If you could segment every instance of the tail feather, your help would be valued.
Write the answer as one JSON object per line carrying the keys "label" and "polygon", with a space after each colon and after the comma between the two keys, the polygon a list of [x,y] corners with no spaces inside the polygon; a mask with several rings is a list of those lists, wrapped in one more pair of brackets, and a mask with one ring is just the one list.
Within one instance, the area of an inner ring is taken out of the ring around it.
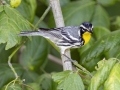
{"label": "tail feather", "polygon": [[46,34],[41,31],[23,31],[21,32],[19,32],[21,33],[17,35],[21,36],[44,36],[44,34]]}
{"label": "tail feather", "polygon": [[62,38],[61,32],[60,31],[56,31],[55,29],[55,31],[51,29],[41,28],[37,31],[23,31],[19,34],[17,35],[20,36],[41,36],[48,39],[52,40],[57,41],[57,40]]}
{"label": "tail feather", "polygon": [[53,39],[52,35],[48,33],[44,32],[46,31],[39,30],[37,31],[23,31],[19,34],[17,35],[20,36],[41,36],[45,38],[52,39]]}

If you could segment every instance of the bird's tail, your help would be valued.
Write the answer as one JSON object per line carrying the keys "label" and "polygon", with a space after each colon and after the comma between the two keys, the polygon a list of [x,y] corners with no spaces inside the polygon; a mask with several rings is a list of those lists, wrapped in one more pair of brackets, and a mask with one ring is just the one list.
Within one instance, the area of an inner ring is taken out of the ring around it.
{"label": "bird's tail", "polygon": [[38,31],[24,31],[20,32],[21,33],[17,35],[19,36],[41,36],[41,33]]}
{"label": "bird's tail", "polygon": [[52,40],[53,38],[51,34],[49,34],[49,31],[50,30],[41,28],[37,31],[25,31],[19,32],[21,33],[17,35],[20,36],[41,36],[46,38]]}

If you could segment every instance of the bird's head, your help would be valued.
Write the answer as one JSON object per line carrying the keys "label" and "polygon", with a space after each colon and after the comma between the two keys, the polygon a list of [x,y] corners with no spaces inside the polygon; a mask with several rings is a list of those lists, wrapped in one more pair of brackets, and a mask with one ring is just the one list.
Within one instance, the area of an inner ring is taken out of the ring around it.
{"label": "bird's head", "polygon": [[80,27],[81,33],[88,32],[92,33],[93,31],[93,25],[92,24],[88,22],[85,22],[81,24]]}
{"label": "bird's head", "polygon": [[80,35],[84,41],[84,45],[88,43],[91,37],[91,33],[93,32],[93,25],[92,24],[88,22],[85,22],[81,24],[80,27],[80,34],[82,35]]}

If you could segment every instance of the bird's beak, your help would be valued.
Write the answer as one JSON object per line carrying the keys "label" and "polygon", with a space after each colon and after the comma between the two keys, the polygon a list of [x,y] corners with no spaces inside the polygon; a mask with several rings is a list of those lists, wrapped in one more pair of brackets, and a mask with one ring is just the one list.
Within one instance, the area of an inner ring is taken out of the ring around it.
{"label": "bird's beak", "polygon": [[89,32],[93,34],[93,31],[92,30]]}
{"label": "bird's beak", "polygon": [[93,28],[91,28],[89,32],[93,34]]}

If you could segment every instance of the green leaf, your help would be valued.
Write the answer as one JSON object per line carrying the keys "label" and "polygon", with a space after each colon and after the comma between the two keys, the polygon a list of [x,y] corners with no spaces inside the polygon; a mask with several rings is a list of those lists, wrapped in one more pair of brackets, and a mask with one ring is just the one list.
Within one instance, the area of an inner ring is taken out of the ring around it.
{"label": "green leaf", "polygon": [[22,90],[22,87],[18,84],[12,84],[8,86],[7,90]]}
{"label": "green leaf", "polygon": [[36,81],[36,83],[37,83],[41,86],[42,90],[56,90],[56,84],[54,83],[50,74],[44,74],[40,76],[39,76]]}
{"label": "green leaf", "polygon": [[[1,80],[0,84],[0,88],[6,85],[11,81],[14,79],[15,79],[14,73],[12,71],[8,65],[9,64],[0,64],[0,82]],[[31,71],[28,71],[27,69],[27,71],[23,69],[23,67],[18,64],[12,64],[19,77],[22,79],[25,79],[25,83],[26,83],[30,82],[28,83],[35,81],[38,76],[37,74]]]}
{"label": "green leaf", "polygon": [[58,83],[58,85],[57,89],[60,90],[58,89],[62,90],[60,89],[67,90],[84,90],[84,86],[81,78],[78,74],[79,73],[75,73],[71,71],[65,71],[63,72],[57,73],[52,75],[53,80]]}
{"label": "green leaf", "polygon": [[94,12],[95,4],[95,2],[88,0],[81,0],[83,1],[78,1],[72,2],[65,6],[62,10],[64,18],[65,24],[68,25],[79,25],[84,22],[86,21],[90,21],[92,16]]}
{"label": "green leaf", "polygon": [[109,15],[109,16],[113,17],[111,19],[116,17],[116,16],[120,15],[120,10],[117,8],[120,8],[120,4],[119,0],[118,1],[118,2],[111,6],[107,7],[105,7],[106,10]]}
{"label": "green leaf", "polygon": [[[84,22],[89,21],[90,21],[94,12],[95,4],[95,2],[90,0],[79,0],[81,1],[76,1],[68,3],[67,5],[62,8],[62,11],[65,23],[66,26],[71,25],[79,25]],[[51,13],[50,20],[51,22],[49,24],[52,28],[54,26],[54,22],[53,19],[54,19],[52,14]]]}
{"label": "green leaf", "polygon": [[95,26],[102,26],[108,28],[110,27],[110,22],[109,17],[107,13],[104,9],[105,8],[103,8],[99,5],[98,4],[95,8],[95,10],[92,20],[92,24]]}
{"label": "green leaf", "polygon": [[117,46],[116,46],[108,51],[108,52],[105,53],[105,57],[108,58],[114,58],[112,57],[119,59],[120,59],[120,48],[118,44]]}
{"label": "green leaf", "polygon": [[119,63],[115,64],[115,65],[111,71],[109,76],[104,85],[104,90],[119,90],[120,88],[120,63]]}
{"label": "green leaf", "polygon": [[80,61],[81,60],[80,62],[83,66],[89,70],[93,71],[95,66],[99,60],[103,58],[102,56],[111,49],[112,49],[118,45],[120,44],[120,30],[119,30],[112,32],[107,35],[106,35],[102,37],[88,49],[83,53],[82,53],[81,57]]}
{"label": "green leaf", "polygon": [[105,6],[108,6],[113,4],[118,1],[116,0],[97,0],[97,2]]}
{"label": "green leaf", "polygon": [[59,83],[64,80],[66,76],[67,76],[72,72],[70,71],[67,70],[67,71],[57,73],[53,73],[52,76],[53,80],[58,83]]}
{"label": "green leaf", "polygon": [[[104,62],[103,64],[99,64],[99,68],[98,66],[99,69],[98,70],[93,77],[92,76],[91,82],[89,86],[89,89],[87,90],[98,90],[98,89],[105,81],[108,77],[109,74],[111,70],[115,64],[116,63],[116,59],[111,59],[113,58],[109,59],[109,60]],[[100,60],[100,62],[101,62],[101,61]],[[103,62],[103,61],[102,60],[102,62]],[[113,88],[113,90],[114,90],[114,89]]]}
{"label": "green leaf", "polygon": [[17,36],[20,31],[25,30],[29,30],[31,29],[30,24],[31,23],[29,23],[20,15],[19,14],[16,10],[10,7],[5,5],[6,6],[1,6],[5,9],[1,12],[0,17],[0,26],[1,24],[0,29],[0,44],[3,43],[7,43],[6,46],[5,50],[6,49],[7,50],[13,47],[20,42],[21,38]]}
{"label": "green leaf", "polygon": [[[43,21],[41,21],[37,27],[34,28],[38,28],[43,27],[45,28],[49,28],[45,22]],[[41,17],[35,16],[33,24],[36,25],[38,22],[40,18]]]}
{"label": "green leaf", "polygon": [[94,27],[94,32],[93,30],[94,35],[97,40],[104,36],[105,35],[109,34],[110,32],[107,28],[99,26],[100,27]]}
{"label": "green leaf", "polygon": [[60,5],[63,6],[67,5],[70,1],[71,0],[60,0]]}
{"label": "green leaf", "polygon": [[[0,64],[0,82],[1,80],[0,84],[0,88],[7,84],[8,83],[12,80],[16,78],[15,77],[12,71],[8,65],[9,64]],[[23,69],[20,65],[16,64],[13,65],[13,66],[17,72],[18,75],[21,76],[24,70]]]}
{"label": "green leaf", "polygon": [[25,79],[25,83],[31,83],[35,81],[38,77],[39,75],[36,73],[32,71],[28,70],[24,70],[23,74],[21,76],[22,79]]}
{"label": "green leaf", "polygon": [[37,5],[36,0],[22,0],[21,4],[20,5],[17,9],[22,15],[24,17],[31,22],[33,22],[36,10]]}
{"label": "green leaf", "polygon": [[2,12],[4,10],[2,5],[0,5],[0,12]]}
{"label": "green leaf", "polygon": [[14,49],[5,50],[5,44],[0,44],[0,63],[7,63],[8,62],[8,58],[11,53],[13,50]]}
{"label": "green leaf", "polygon": [[42,37],[38,36],[39,37],[33,37],[31,42],[30,39],[26,44],[25,48],[22,53],[21,56],[21,60],[20,60],[22,65],[26,68],[32,70],[38,70],[39,68],[39,66],[40,68],[45,61],[46,61],[49,49],[49,45],[47,41]]}
{"label": "green leaf", "polygon": [[111,28],[114,30],[120,29],[120,16],[119,17],[118,15],[112,23]]}
{"label": "green leaf", "polygon": [[[26,90],[31,90],[32,87],[33,90],[42,90],[40,86],[38,83],[28,83],[27,85],[30,86],[26,88]],[[31,87],[31,88],[28,88]]]}

